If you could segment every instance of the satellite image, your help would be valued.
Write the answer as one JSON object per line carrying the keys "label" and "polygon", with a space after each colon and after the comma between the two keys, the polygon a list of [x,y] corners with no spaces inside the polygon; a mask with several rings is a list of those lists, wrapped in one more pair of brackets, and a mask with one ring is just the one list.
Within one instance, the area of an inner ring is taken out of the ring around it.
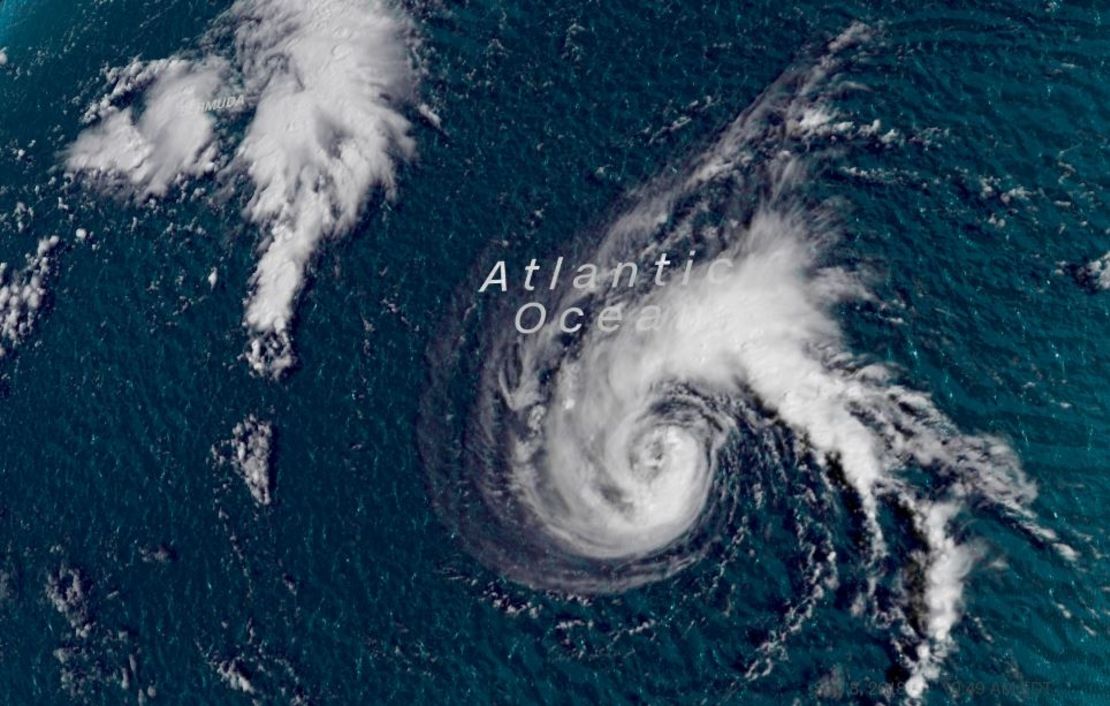
{"label": "satellite image", "polygon": [[1101,0],[750,0],[0,0],[0,706],[143,705],[711,706],[1110,704],[1110,548],[1105,530],[1110,487],[1110,8]]}

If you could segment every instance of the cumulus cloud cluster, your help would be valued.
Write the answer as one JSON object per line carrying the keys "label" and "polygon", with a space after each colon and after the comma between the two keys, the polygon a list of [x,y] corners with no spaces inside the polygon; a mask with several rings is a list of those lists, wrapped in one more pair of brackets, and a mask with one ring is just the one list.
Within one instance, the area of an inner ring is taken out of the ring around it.
{"label": "cumulus cloud cluster", "polygon": [[40,240],[36,252],[28,256],[26,264],[22,269],[14,270],[6,263],[0,263],[0,360],[22,342],[30,332],[43,306],[47,292],[46,279],[52,265],[51,252],[60,241],[56,235]]}
{"label": "cumulus cloud cluster", "polygon": [[1103,256],[1092,261],[1085,266],[1081,274],[1086,282],[1095,289],[1106,290],[1110,289],[1110,251]]}
{"label": "cumulus cloud cluster", "polygon": [[[225,18],[235,25],[229,57],[212,53],[193,58],[181,56],[146,63],[138,61],[110,73],[113,89],[85,113],[89,125],[66,152],[69,171],[92,176],[103,185],[141,199],[163,196],[172,185],[207,174],[245,174],[253,190],[243,216],[260,230],[259,261],[251,279],[243,320],[252,337],[245,357],[256,373],[277,378],[294,365],[290,326],[306,272],[322,241],[351,232],[372,194],[394,195],[397,163],[413,156],[415,145],[401,108],[413,97],[416,75],[406,47],[413,30],[408,19],[379,0],[238,0]],[[221,149],[219,116],[204,109],[232,85],[250,119],[233,153]]]}
{"label": "cumulus cloud cluster", "polygon": [[273,449],[273,427],[269,422],[260,420],[253,415],[249,416],[233,428],[233,435],[229,443],[231,451],[231,462],[242,477],[255,501],[262,505],[269,505],[272,499],[273,473],[271,466],[271,460]]}
{"label": "cumulus cloud cluster", "polygon": [[85,114],[97,123],[82,132],[67,154],[68,169],[97,174],[108,180],[122,180],[121,186],[141,197],[161,196],[178,180],[216,170],[216,146],[213,119],[201,110],[202,103],[211,97],[225,79],[227,64],[220,59],[210,58],[196,63],[180,59],[143,64],[137,60],[115,73],[116,83],[113,93],[120,97],[143,89],[146,98],[140,115],[133,106],[118,107],[111,102],[94,106]]}

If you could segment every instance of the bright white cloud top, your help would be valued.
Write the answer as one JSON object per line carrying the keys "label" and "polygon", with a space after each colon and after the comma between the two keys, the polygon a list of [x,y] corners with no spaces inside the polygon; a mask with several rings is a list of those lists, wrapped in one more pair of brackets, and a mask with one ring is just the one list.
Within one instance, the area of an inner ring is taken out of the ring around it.
{"label": "bright white cloud top", "polygon": [[[416,74],[407,49],[413,26],[400,12],[378,0],[239,0],[224,18],[233,24],[233,55],[177,56],[153,62],[136,61],[108,73],[114,88],[86,112],[87,127],[65,154],[69,171],[94,177],[103,187],[140,199],[164,196],[171,187],[205,175],[246,174],[253,190],[243,216],[261,230],[258,261],[245,303],[244,324],[252,337],[245,358],[257,374],[278,378],[295,363],[290,330],[296,303],[314,256],[324,239],[343,236],[354,228],[369,199],[378,192],[392,199],[398,163],[411,158],[416,147],[402,109],[415,95]],[[220,120],[246,110],[250,120],[234,152],[221,148]],[[219,22],[213,35],[226,25]]]}

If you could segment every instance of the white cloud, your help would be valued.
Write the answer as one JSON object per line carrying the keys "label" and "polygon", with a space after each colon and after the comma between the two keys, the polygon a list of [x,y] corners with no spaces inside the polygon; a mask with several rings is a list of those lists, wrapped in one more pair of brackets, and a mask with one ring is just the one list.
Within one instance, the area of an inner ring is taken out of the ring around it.
{"label": "white cloud", "polygon": [[322,239],[350,231],[371,190],[380,186],[388,196],[394,192],[396,159],[411,157],[415,147],[407,120],[398,112],[396,102],[410,97],[415,78],[401,39],[410,31],[406,22],[377,3],[354,3],[341,0],[312,5],[284,0],[270,0],[241,6],[259,15],[258,23],[243,23],[236,35],[239,60],[244,69],[247,91],[258,96],[255,114],[234,162],[249,174],[256,188],[247,210],[248,217],[268,230],[261,257],[252,279],[253,292],[247,302],[246,323],[257,337],[248,357],[254,370],[277,374],[291,363],[287,345],[289,324],[306,269]]}
{"label": "white cloud", "polygon": [[[377,0],[239,0],[228,13],[237,26],[231,59],[210,55],[196,61],[178,57],[147,63],[134,62],[111,73],[114,89],[86,111],[86,121],[96,123],[81,134],[67,154],[67,167],[73,172],[99,175],[137,197],[162,196],[174,183],[210,172],[245,173],[254,188],[244,216],[261,230],[260,256],[245,304],[244,323],[252,338],[246,357],[255,372],[276,378],[293,365],[290,325],[306,272],[324,238],[343,236],[354,227],[369,197],[377,191],[393,197],[397,162],[412,157],[416,146],[400,107],[413,98],[416,77],[405,46],[413,28],[405,17]],[[219,159],[215,119],[203,106],[229,82],[238,82],[253,113],[233,157]],[[141,95],[141,107],[120,105]]]}
{"label": "white cloud", "polygon": [[[94,173],[110,179],[125,179],[129,189],[139,197],[160,196],[180,177],[198,175],[215,168],[216,147],[212,119],[201,108],[201,103],[216,91],[224,77],[226,66],[220,59],[211,58],[197,63],[179,59],[147,67],[143,77],[150,80],[141,115],[131,106],[120,109],[110,105],[101,109],[99,123],[83,132],[67,152],[66,163],[70,171]],[[134,77],[129,74],[120,80],[127,82]]]}
{"label": "white cloud", "polygon": [[51,236],[40,240],[36,252],[27,256],[25,267],[20,270],[11,271],[8,263],[0,263],[0,360],[16,348],[31,331],[41,311],[47,294],[46,281],[53,264],[52,251],[59,243],[58,236]]}

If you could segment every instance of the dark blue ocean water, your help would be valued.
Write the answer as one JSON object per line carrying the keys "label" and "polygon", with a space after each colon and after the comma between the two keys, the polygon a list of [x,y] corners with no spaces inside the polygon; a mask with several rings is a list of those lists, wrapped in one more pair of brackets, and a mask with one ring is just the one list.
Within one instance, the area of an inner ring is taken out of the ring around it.
{"label": "dark blue ocean water", "polygon": [[[426,2],[407,5],[422,34],[423,98],[444,119],[442,133],[417,122],[418,159],[402,171],[396,203],[373,202],[353,236],[324,247],[297,313],[298,370],[277,384],[252,377],[243,361],[242,307],[258,235],[242,223],[236,198],[222,211],[180,193],[145,207],[106,199],[63,178],[59,153],[78,135],[83,108],[104,93],[103,68],[171,54],[199,37],[228,2],[6,0],[0,7],[0,42],[9,60],[0,70],[0,261],[18,265],[47,235],[61,235],[46,312],[15,354],[0,360],[0,704],[96,704],[149,703],[484,704],[888,703],[880,685],[900,678],[882,630],[850,618],[850,599],[832,592],[765,678],[741,680],[751,648],[772,625],[732,605],[779,595],[758,585],[734,585],[701,599],[697,586],[713,562],[617,597],[571,598],[510,583],[472,559],[432,510],[417,428],[430,373],[428,353],[493,260],[546,256],[598,223],[623,196],[714,137],[791,63],[859,19],[879,32],[845,72],[866,90],[845,95],[839,108],[859,124],[876,120],[903,136],[896,148],[853,150],[827,168],[813,189],[840,201],[843,235],[830,256],[867,271],[876,302],[839,312],[853,350],[891,364],[962,428],[1006,437],[1039,489],[1035,515],[1079,554],[1072,563],[1025,535],[968,512],[957,533],[978,538],[986,553],[969,578],[954,649],[924,703],[1108,704],[1107,456],[1110,451],[1110,294],[1081,287],[1069,272],[1109,250],[1110,31],[1100,2],[706,2]],[[276,430],[275,503],[262,509],[211,451],[250,412],[270,418]],[[80,637],[48,597],[52,577],[79,575],[88,630]],[[235,660],[257,693],[235,692],[219,674],[219,664]],[[758,550],[767,562],[791,553],[772,544]],[[851,689],[816,693],[834,674]],[[17,228],[17,203],[34,209]],[[79,226],[93,235],[81,244],[72,235]]]}

